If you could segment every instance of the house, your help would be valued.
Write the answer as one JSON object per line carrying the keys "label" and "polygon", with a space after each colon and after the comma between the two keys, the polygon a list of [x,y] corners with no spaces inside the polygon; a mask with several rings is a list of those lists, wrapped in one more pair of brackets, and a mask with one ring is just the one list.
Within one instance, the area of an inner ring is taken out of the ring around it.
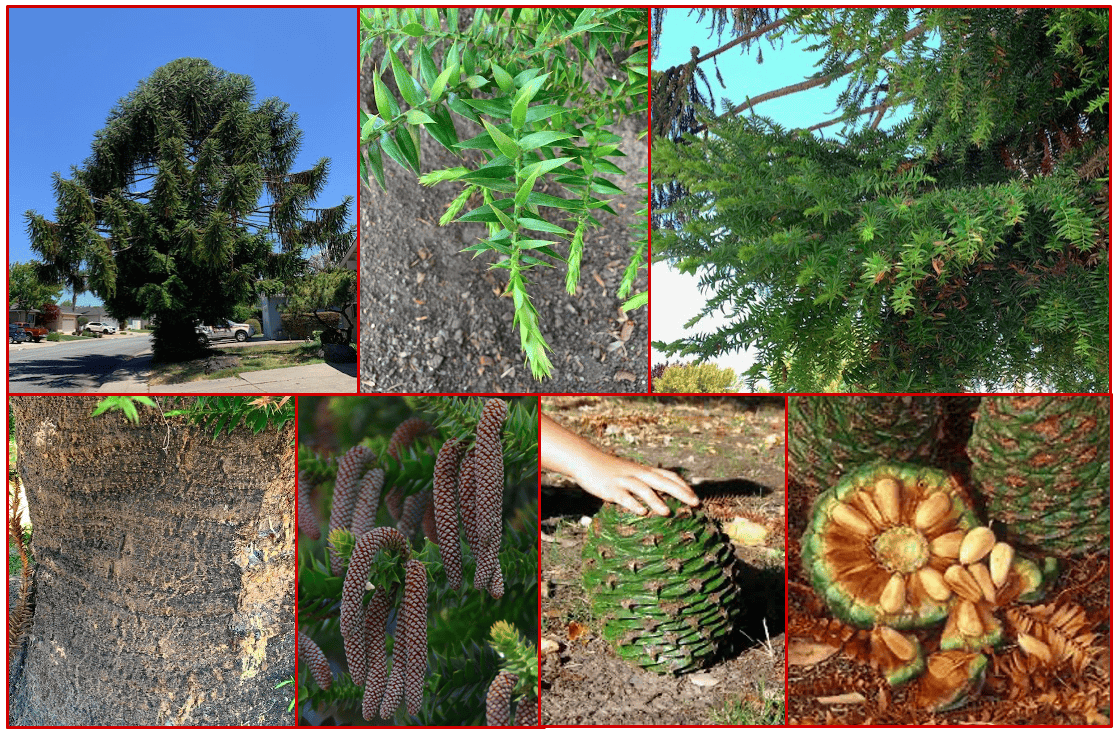
{"label": "house", "polygon": [[[286,296],[260,296],[261,320],[261,330],[265,338],[273,340],[283,340],[290,337],[284,331],[281,319],[283,307],[286,303]],[[359,270],[359,238],[355,238],[343,261],[344,267],[355,272]],[[352,337],[354,343],[359,342],[359,321],[357,304],[353,303],[345,312],[354,325]]]}
{"label": "house", "polygon": [[44,322],[44,315],[41,310],[32,308],[28,309],[22,308],[21,304],[15,303],[9,308],[8,323],[19,322],[46,327],[50,331],[70,332],[76,328],[76,314],[71,311],[63,310],[57,321]]}

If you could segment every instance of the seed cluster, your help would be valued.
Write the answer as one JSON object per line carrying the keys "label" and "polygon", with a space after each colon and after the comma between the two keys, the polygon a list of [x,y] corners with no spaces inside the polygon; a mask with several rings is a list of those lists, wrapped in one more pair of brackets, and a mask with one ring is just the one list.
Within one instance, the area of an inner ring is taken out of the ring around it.
{"label": "seed cluster", "polygon": [[494,398],[486,402],[476,428],[474,445],[462,455],[462,443],[447,440],[436,459],[434,483],[434,518],[440,553],[452,587],[459,588],[461,579],[461,562],[457,526],[457,506],[460,505],[466,540],[472,550],[476,564],[474,587],[488,591],[493,598],[500,598],[504,591],[504,582],[499,563],[499,548],[501,540],[504,470],[501,432],[508,413],[508,403]]}
{"label": "seed cluster", "polygon": [[[815,588],[837,617],[855,626],[871,629],[870,650],[890,683],[899,684],[927,671],[919,695],[937,709],[964,702],[972,674],[984,674],[983,649],[1003,643],[1003,628],[993,611],[1014,602],[1035,600],[1041,592],[1042,575],[1036,563],[1018,556],[1010,545],[998,541],[992,529],[979,524],[966,493],[953,477],[937,470],[909,465],[877,462],[853,471],[817,499],[811,524],[803,538],[803,561]],[[901,631],[933,626],[945,620],[938,653],[925,660],[918,638]]]}

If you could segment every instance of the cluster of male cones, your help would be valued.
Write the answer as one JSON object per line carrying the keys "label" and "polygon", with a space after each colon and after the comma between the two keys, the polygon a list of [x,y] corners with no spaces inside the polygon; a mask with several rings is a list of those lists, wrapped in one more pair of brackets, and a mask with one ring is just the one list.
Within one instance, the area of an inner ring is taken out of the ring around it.
{"label": "cluster of male cones", "polygon": [[500,598],[504,592],[504,582],[498,559],[502,528],[501,517],[504,479],[501,430],[508,413],[508,405],[498,398],[487,401],[477,425],[474,444],[468,451],[459,439],[445,441],[435,462],[433,489],[433,507],[440,554],[451,588],[461,588],[462,572],[460,545],[458,541],[457,518],[459,505],[467,542],[474,556],[476,567],[473,586],[488,591],[493,598]]}
{"label": "cluster of male cones", "polygon": [[[505,592],[498,558],[502,527],[501,516],[504,479],[502,427],[508,413],[508,404],[499,399],[489,399],[484,406],[471,448],[461,439],[446,440],[436,458],[432,488],[405,497],[393,489],[384,496],[385,504],[398,527],[373,527],[386,475],[384,470],[373,466],[376,456],[372,449],[358,444],[338,459],[329,531],[348,530],[356,539],[346,570],[336,547],[329,547],[331,570],[335,575],[345,571],[339,622],[350,676],[357,685],[363,685],[362,716],[367,720],[392,717],[402,701],[411,715],[419,713],[427,665],[427,573],[424,564],[410,557],[410,538],[419,527],[438,547],[450,587],[461,589],[462,561],[457,519],[459,505],[465,537],[477,563],[473,585],[499,599]],[[389,614],[399,594],[398,584],[375,588],[367,605],[363,602],[373,561],[382,550],[391,551],[404,570],[402,602],[397,618],[391,672],[387,667],[386,639]],[[419,436],[432,430],[429,422],[411,417],[394,430],[385,452],[399,461],[402,451]],[[333,680],[325,657],[310,637],[300,631],[300,648],[319,687],[328,689]],[[322,537],[310,502],[311,475],[300,471],[298,486],[300,530],[314,539]],[[489,696],[489,710],[499,698],[504,684],[499,675]],[[509,717],[508,699],[513,685],[506,686],[503,720]]]}

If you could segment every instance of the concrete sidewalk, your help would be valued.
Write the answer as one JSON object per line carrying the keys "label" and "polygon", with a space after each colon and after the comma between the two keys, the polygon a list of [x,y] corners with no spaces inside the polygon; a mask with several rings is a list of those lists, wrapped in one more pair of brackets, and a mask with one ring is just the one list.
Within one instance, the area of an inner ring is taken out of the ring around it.
{"label": "concrete sidewalk", "polygon": [[149,386],[151,353],[147,352],[131,359],[128,364],[109,375],[97,391],[103,393],[135,394],[158,393],[165,394],[256,393],[282,395],[304,393],[327,393],[356,394],[358,390],[358,364],[332,364],[324,363],[276,369],[245,372],[234,377],[165,385]]}

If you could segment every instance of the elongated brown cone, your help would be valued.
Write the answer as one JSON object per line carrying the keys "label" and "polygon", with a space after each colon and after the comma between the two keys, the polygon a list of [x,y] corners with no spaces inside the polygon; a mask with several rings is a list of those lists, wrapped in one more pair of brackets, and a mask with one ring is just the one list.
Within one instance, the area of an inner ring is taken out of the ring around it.
{"label": "elongated brown cone", "polygon": [[[329,526],[330,533],[337,529],[348,529],[351,524],[353,510],[356,499],[356,487],[365,470],[374,457],[372,450],[364,446],[354,446],[339,459]],[[341,573],[341,559],[331,547],[330,554],[332,572],[336,575]]]}
{"label": "elongated brown cone", "polygon": [[385,476],[383,469],[372,469],[365,474],[360,483],[358,490],[358,496],[350,528],[353,535],[358,538],[371,530],[375,524],[375,517]]}
{"label": "elongated brown cone", "polygon": [[479,545],[473,548],[478,567],[474,581],[475,587],[492,590],[490,585],[498,564],[498,555],[501,536],[502,503],[504,480],[503,451],[501,439],[501,430],[508,411],[507,404],[502,400],[493,398],[487,401],[477,425],[475,442],[476,452],[473,461],[473,478],[476,484],[473,508]]}
{"label": "elongated brown cone", "polygon": [[422,518],[431,500],[432,491],[428,488],[405,498],[403,503],[402,512],[397,527],[405,537],[412,538],[421,527]]}
{"label": "elongated brown cone", "polygon": [[403,558],[407,558],[410,552],[409,545],[401,533],[394,528],[384,527],[377,527],[357,540],[352,553],[343,586],[340,622],[342,636],[349,634],[355,630],[358,621],[363,622],[361,611],[361,602],[372,560],[376,553],[382,549],[391,548],[398,550]]}
{"label": "elongated brown cone", "polygon": [[538,726],[540,722],[539,698],[535,697],[523,699],[518,703],[513,724],[518,727]]}
{"label": "elongated brown cone", "polygon": [[401,488],[397,486],[393,486],[387,493],[385,497],[385,505],[394,521],[399,522],[403,515],[404,494]]}
{"label": "elongated brown cone", "polygon": [[431,540],[435,545],[438,545],[433,501],[429,501],[426,505],[422,518],[421,526],[421,530],[424,536]]}
{"label": "elongated brown cone", "polygon": [[389,606],[389,596],[383,588],[378,588],[365,611],[366,621],[365,633],[368,667],[362,704],[362,717],[366,720],[372,720],[378,713],[387,683],[388,676],[386,662],[386,629]]}
{"label": "elongated brown cone", "polygon": [[[424,683],[426,674],[428,650],[427,641],[427,604],[428,582],[425,568],[420,561],[412,559],[407,562],[405,568],[405,589],[400,618],[406,630],[405,700],[409,714],[416,715],[421,708]],[[397,652],[397,660],[402,659]]]}
{"label": "elongated brown cone", "polygon": [[459,439],[451,439],[444,443],[438,454],[434,469],[432,501],[439,552],[450,586],[455,589],[460,589],[462,580],[462,559],[458,535],[457,504],[458,467],[463,451],[463,445]]}
{"label": "elongated brown cone", "polygon": [[431,425],[423,419],[418,417],[413,417],[405,420],[394,430],[388,441],[387,450],[388,455],[400,461],[401,453],[418,437],[431,429]]}
{"label": "elongated brown cone", "polygon": [[518,679],[516,675],[507,671],[500,671],[489,687],[486,698],[486,725],[491,727],[498,726],[508,726],[511,718],[511,712],[510,707],[512,691]]}
{"label": "elongated brown cone", "polygon": [[392,668],[386,684],[385,693],[380,708],[380,717],[387,719],[392,718],[404,697],[405,687],[406,649],[407,643],[405,627],[397,623],[397,631],[393,648],[393,659]]}
{"label": "elongated brown cone", "polygon": [[300,631],[298,635],[299,657],[306,662],[317,685],[324,690],[329,689],[333,681],[331,670],[325,656],[318,645],[304,632]]}
{"label": "elongated brown cone", "polygon": [[300,530],[310,538],[315,540],[320,539],[321,533],[310,497],[311,486],[309,477],[306,472],[300,471],[297,480],[298,508],[298,523]]}
{"label": "elongated brown cone", "polygon": [[353,630],[342,635],[343,647],[350,676],[355,682],[366,679],[368,671],[367,646],[366,640],[365,609],[361,606],[351,616],[354,626]]}
{"label": "elongated brown cone", "polygon": [[459,476],[459,497],[461,509],[462,521],[467,543],[476,557],[477,553],[478,539],[477,525],[474,508],[475,500],[474,459],[476,452],[475,447],[471,447],[465,454],[462,460]]}

